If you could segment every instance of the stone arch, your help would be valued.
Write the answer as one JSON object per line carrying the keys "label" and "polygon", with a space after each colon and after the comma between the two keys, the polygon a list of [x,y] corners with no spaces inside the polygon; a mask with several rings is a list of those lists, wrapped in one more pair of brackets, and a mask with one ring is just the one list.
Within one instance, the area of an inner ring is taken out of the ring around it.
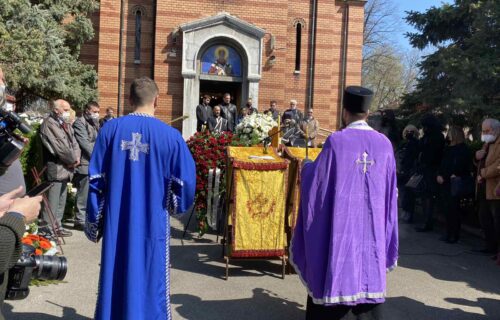
{"label": "stone arch", "polygon": [[258,100],[259,82],[261,78],[263,45],[261,41],[266,31],[224,12],[214,16],[181,25],[180,29],[183,33],[182,68],[182,74],[184,82],[183,114],[190,117],[183,122],[183,135],[186,139],[195,132],[196,124],[195,108],[198,103],[200,86],[200,76],[198,70],[198,62],[201,55],[211,44],[222,41],[234,47],[242,57],[242,63],[246,66],[242,79],[242,100],[253,97],[255,106],[258,106]]}

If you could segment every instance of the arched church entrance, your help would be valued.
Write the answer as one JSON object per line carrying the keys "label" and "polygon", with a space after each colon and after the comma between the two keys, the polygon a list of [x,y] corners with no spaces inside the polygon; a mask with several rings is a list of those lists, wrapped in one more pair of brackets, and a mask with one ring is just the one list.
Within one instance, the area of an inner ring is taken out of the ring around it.
{"label": "arched church entrance", "polygon": [[246,73],[246,59],[242,59],[242,50],[231,44],[230,39],[216,39],[215,41],[211,41],[202,48],[198,66],[198,71],[200,82],[200,87],[199,102],[201,103],[203,95],[208,95],[212,98],[211,103],[212,106],[218,105],[223,102],[223,95],[228,92],[231,96],[231,103],[237,106],[239,111],[244,102],[243,91],[243,86]]}
{"label": "arched church entrance", "polygon": [[189,138],[196,130],[196,107],[199,103],[202,95],[207,94],[214,97],[211,101],[213,105],[220,103],[225,92],[231,93],[233,97],[232,103],[240,108],[250,96],[253,100],[253,105],[258,108],[259,86],[262,68],[263,43],[262,39],[267,31],[227,13],[223,12],[216,15],[186,23],[179,26],[182,31],[183,42],[182,59],[182,75],[184,79],[183,102],[183,114],[188,117],[183,123],[182,133],[185,139]]}

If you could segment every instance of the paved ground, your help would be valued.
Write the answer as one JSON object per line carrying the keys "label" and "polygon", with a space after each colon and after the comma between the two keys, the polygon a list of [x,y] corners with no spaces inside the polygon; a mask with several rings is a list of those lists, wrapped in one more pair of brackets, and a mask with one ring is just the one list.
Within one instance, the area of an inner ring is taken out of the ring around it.
{"label": "paved ground", "polygon": [[[487,257],[467,253],[470,248],[480,246],[480,240],[466,235],[460,244],[450,245],[438,241],[439,234],[417,234],[410,226],[401,225],[401,248],[400,267],[389,276],[389,295],[384,311],[388,320],[500,320],[500,269]],[[172,303],[173,319],[214,320],[256,320],[299,320],[304,319],[305,290],[296,275],[287,276],[284,281],[279,277],[280,264],[272,262],[238,262],[232,265],[228,282],[223,280],[224,264],[220,258],[221,248],[215,242],[215,236],[210,235],[201,240],[188,236],[186,240],[180,241],[182,226],[179,221],[173,219],[172,262]],[[69,261],[69,272],[65,283],[43,287],[34,287],[27,300],[7,302],[4,308],[5,319],[26,320],[47,320],[58,319],[83,320],[92,318],[95,302],[98,277],[100,246],[87,241],[80,231],[68,239],[64,249]]]}

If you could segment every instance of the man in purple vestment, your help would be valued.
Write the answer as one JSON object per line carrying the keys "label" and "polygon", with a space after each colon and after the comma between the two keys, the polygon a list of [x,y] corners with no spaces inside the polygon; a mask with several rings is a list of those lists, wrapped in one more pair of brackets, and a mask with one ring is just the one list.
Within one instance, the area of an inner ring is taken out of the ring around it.
{"label": "man in purple vestment", "polygon": [[366,122],[372,95],[370,90],[360,87],[348,87],[345,92],[343,122],[348,127],[331,135],[326,141],[322,151],[316,160],[305,164],[302,173],[300,210],[291,246],[291,260],[308,291],[307,320],[362,319],[382,319],[380,306],[386,299],[386,273],[396,267],[398,255],[397,192],[396,169],[392,145],[386,137],[371,128]]}

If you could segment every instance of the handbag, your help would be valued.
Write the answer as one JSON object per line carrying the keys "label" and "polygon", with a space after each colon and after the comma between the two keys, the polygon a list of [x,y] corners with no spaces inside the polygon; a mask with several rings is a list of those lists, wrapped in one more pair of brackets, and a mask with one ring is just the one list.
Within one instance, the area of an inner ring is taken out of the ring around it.
{"label": "handbag", "polygon": [[424,178],[422,174],[413,174],[405,185],[406,188],[408,188],[417,193],[423,192],[425,188],[425,183]]}
{"label": "handbag", "polygon": [[472,176],[468,175],[467,176],[459,177],[454,177],[450,179],[451,196],[456,197],[466,197],[472,195],[474,192],[474,180]]}

